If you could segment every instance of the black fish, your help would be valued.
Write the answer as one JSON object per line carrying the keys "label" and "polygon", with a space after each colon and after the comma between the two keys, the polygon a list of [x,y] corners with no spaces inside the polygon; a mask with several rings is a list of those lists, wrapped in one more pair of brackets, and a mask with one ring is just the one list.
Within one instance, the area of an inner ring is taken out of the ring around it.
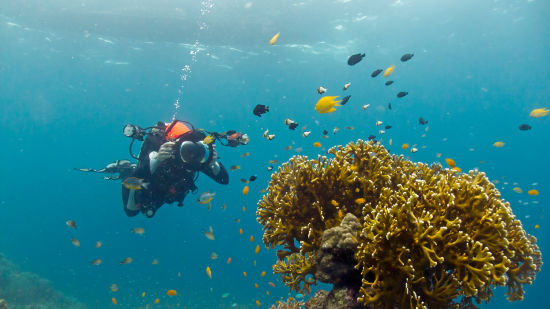
{"label": "black fish", "polygon": [[382,69],[379,69],[375,70],[373,73],[372,71],[371,77],[373,77],[373,78],[379,75],[383,70]]}
{"label": "black fish", "polygon": [[419,121],[418,119],[420,125],[424,125],[428,123],[429,122],[421,117],[419,117]]}
{"label": "black fish", "polygon": [[299,124],[295,122],[293,122],[288,125],[288,126],[290,130],[292,130],[296,129]]}
{"label": "black fish", "polygon": [[374,135],[369,135],[368,140],[370,141],[375,140],[376,136]]}
{"label": "black fish", "polygon": [[391,103],[388,104],[388,109],[391,110],[392,108]]}
{"label": "black fish", "polygon": [[256,105],[253,111],[253,114],[259,117],[261,117],[261,115],[266,113],[269,112],[269,107],[265,105],[259,104],[257,105]]}
{"label": "black fish", "polygon": [[351,97],[351,95],[347,95],[349,96],[345,96],[341,101],[339,104],[342,105],[344,105],[348,102]]}
{"label": "black fish", "polygon": [[393,127],[390,125],[386,125],[385,127],[386,131],[387,129],[391,129]]}
{"label": "black fish", "polygon": [[349,57],[347,62],[349,66],[354,65],[361,61],[364,56],[365,58],[365,54],[362,54],[358,53],[360,54],[355,54]]}
{"label": "black fish", "polygon": [[405,54],[399,59],[403,62],[405,62],[411,59],[414,55],[415,54],[406,53],[408,54]]}
{"label": "black fish", "polygon": [[530,130],[532,127],[530,125],[526,124],[521,124],[519,127],[520,130],[525,131]]}
{"label": "black fish", "polygon": [[253,175],[249,177],[249,181],[255,181],[257,178],[257,176]]}
{"label": "black fish", "polygon": [[391,81],[387,81],[386,80],[385,85],[388,86],[394,83],[394,81],[393,81],[389,80]]}
{"label": "black fish", "polygon": [[401,91],[403,92],[399,92],[397,95],[398,98],[401,98],[407,95],[409,93],[407,92]]}
{"label": "black fish", "polygon": [[327,130],[323,130],[323,135],[327,135],[328,133],[328,131]]}

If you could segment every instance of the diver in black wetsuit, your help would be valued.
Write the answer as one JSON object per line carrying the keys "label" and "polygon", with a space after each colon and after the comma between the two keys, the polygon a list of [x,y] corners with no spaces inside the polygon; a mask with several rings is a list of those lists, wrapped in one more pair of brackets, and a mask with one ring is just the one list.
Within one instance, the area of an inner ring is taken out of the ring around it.
{"label": "diver in black wetsuit", "polygon": [[183,206],[183,201],[188,192],[196,190],[195,181],[198,176],[199,171],[205,174],[220,184],[228,184],[229,180],[227,171],[221,162],[217,162],[215,139],[226,138],[228,146],[234,147],[248,143],[248,136],[232,131],[223,134],[217,133],[210,133],[211,141],[205,141],[206,135],[202,131],[196,130],[188,123],[176,120],[170,124],[158,123],[146,136],[139,154],[137,167],[132,176],[143,180],[144,183],[150,183],[147,187],[140,190],[129,189],[123,186],[122,190],[124,209],[128,216],[135,216],[141,211],[146,217],[152,217],[163,204],[178,202],[178,206]]}
{"label": "diver in black wetsuit", "polygon": [[[130,154],[138,161],[137,165],[125,160],[116,161],[101,170],[89,169],[76,169],[84,172],[119,173],[119,176],[104,178],[109,180],[123,179],[122,194],[124,210],[127,215],[132,217],[141,212],[147,217],[152,217],[161,206],[166,203],[170,204],[176,202],[178,206],[183,206],[183,201],[188,193],[197,189],[195,182],[200,172],[204,173],[218,183],[228,185],[229,179],[227,171],[221,162],[217,162],[216,140],[225,146],[235,147],[247,144],[249,140],[248,136],[239,132],[231,131],[220,133],[197,130],[189,123],[182,121],[176,120],[169,124],[160,121],[156,126],[143,129],[134,125],[125,125],[124,134],[132,139],[130,146]],[[136,158],[131,151],[134,140],[144,141],[139,154]],[[128,185],[127,180],[135,182]]]}

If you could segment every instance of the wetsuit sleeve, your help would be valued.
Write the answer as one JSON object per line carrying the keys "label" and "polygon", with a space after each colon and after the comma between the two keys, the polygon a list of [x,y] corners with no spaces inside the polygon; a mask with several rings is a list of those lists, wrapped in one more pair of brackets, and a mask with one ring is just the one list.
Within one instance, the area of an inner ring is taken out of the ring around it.
{"label": "wetsuit sleeve", "polygon": [[149,154],[153,151],[158,151],[163,141],[162,137],[155,135],[148,135],[145,139],[140,150],[138,158],[138,163],[136,171],[133,176],[140,178],[148,178],[151,176],[150,169],[150,161]]}
{"label": "wetsuit sleeve", "polygon": [[226,169],[220,161],[216,162],[218,163],[220,167],[220,171],[215,175],[210,166],[211,165],[206,165],[202,167],[201,171],[212,179],[218,183],[223,184],[228,184],[229,182],[229,178],[228,173]]}

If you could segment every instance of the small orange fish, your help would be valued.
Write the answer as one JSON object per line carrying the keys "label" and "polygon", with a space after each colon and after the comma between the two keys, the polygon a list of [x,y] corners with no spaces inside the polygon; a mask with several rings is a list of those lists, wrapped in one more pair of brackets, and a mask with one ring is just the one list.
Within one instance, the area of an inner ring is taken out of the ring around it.
{"label": "small orange fish", "polygon": [[319,148],[322,146],[320,142],[314,142],[313,145],[314,147]]}
{"label": "small orange fish", "polygon": [[457,172],[461,172],[461,169],[460,168],[455,166],[456,167],[454,167],[450,170]]}
{"label": "small orange fish", "polygon": [[118,285],[114,283],[110,286],[111,291],[113,292],[117,292],[119,289]]}
{"label": "small orange fish", "polygon": [[76,227],[76,224],[74,220],[67,220],[66,223],[67,226],[71,228],[76,229],[77,225]]}
{"label": "small orange fish", "polygon": [[159,298],[156,298],[154,302],[156,304],[158,304],[160,302]]}
{"label": "small orange fish", "polygon": [[529,195],[535,196],[539,195],[539,191],[535,189],[532,189],[527,192]]}
{"label": "small orange fish", "polygon": [[144,292],[142,292],[141,297],[145,297],[146,293]]}
{"label": "small orange fish", "polygon": [[260,250],[260,246],[258,245],[257,245],[255,250],[255,254],[258,254]]}
{"label": "small orange fish", "polygon": [[331,204],[336,207],[340,205],[339,204],[337,201],[333,200],[331,200]]}
{"label": "small orange fish", "polygon": [[390,138],[389,141],[389,146],[392,146],[392,138]]}
{"label": "small orange fish", "polygon": [[230,264],[232,259],[230,256],[227,260],[227,264]]}
{"label": "small orange fish", "polygon": [[266,274],[265,270],[264,272],[263,270],[260,275],[262,277],[264,277]]}
{"label": "small orange fish", "polygon": [[115,298],[113,297],[112,299],[112,303],[115,305],[117,305],[117,302]]}
{"label": "small orange fish", "polygon": [[71,238],[71,241],[74,246],[79,247],[81,246],[79,245],[81,245],[79,240],[75,238]]}
{"label": "small orange fish", "polygon": [[177,291],[172,289],[168,290],[166,294],[169,296],[175,296],[177,295]]}
{"label": "small orange fish", "polygon": [[128,264],[132,263],[133,259],[130,257],[128,257],[124,259],[119,263],[122,265]]}
{"label": "small orange fish", "polygon": [[255,288],[258,288],[260,286],[256,283],[254,283]]}
{"label": "small orange fish", "polygon": [[271,287],[275,287],[276,286],[273,282],[269,281],[268,283]]}
{"label": "small orange fish", "polygon": [[206,269],[206,273],[211,280],[212,278],[212,274],[211,270],[209,266],[207,266]]}
{"label": "small orange fish", "polygon": [[440,153],[436,153],[436,158],[440,158],[442,154]]}
{"label": "small orange fish", "polygon": [[257,306],[261,306],[261,304],[259,300],[256,300],[256,304]]}
{"label": "small orange fish", "polygon": [[102,242],[100,241],[96,241],[95,248],[100,248],[102,246]]}
{"label": "small orange fish", "polygon": [[456,167],[456,164],[454,160],[450,158],[446,158],[445,160],[446,162],[449,166],[449,167],[453,168]]}
{"label": "small orange fish", "polygon": [[250,152],[246,152],[242,154],[241,155],[242,158],[246,157],[250,155]]}
{"label": "small orange fish", "polygon": [[243,273],[244,277],[247,277],[247,274],[244,270]]}
{"label": "small orange fish", "polygon": [[241,221],[238,217],[237,219],[236,217],[235,222],[239,223]]}
{"label": "small orange fish", "polygon": [[249,191],[249,187],[247,186],[245,186],[242,191],[242,193],[245,197],[247,195]]}
{"label": "small orange fish", "polygon": [[233,165],[228,168],[232,171],[238,170],[241,169],[241,166],[237,165]]}
{"label": "small orange fish", "polygon": [[241,234],[243,234],[243,230],[241,227],[239,230],[240,235]]}
{"label": "small orange fish", "polygon": [[498,142],[493,143],[493,146],[499,148],[503,147],[505,144],[505,143],[501,141],[496,141]]}
{"label": "small orange fish", "polygon": [[410,146],[406,143],[405,143],[400,147],[405,150],[406,149]]}
{"label": "small orange fish", "polygon": [[540,228],[539,224],[537,224],[533,227],[536,229]]}
{"label": "small orange fish", "polygon": [[251,234],[249,241],[252,242],[254,241],[254,238]]}
{"label": "small orange fish", "polygon": [[356,204],[364,204],[366,201],[366,199],[364,198],[357,198],[355,201]]}
{"label": "small orange fish", "polygon": [[152,261],[152,265],[158,265],[159,262],[155,257]]}
{"label": "small orange fish", "polygon": [[101,264],[102,262],[102,260],[98,258],[99,259],[95,259],[90,262],[90,264],[96,266]]}
{"label": "small orange fish", "polygon": [[255,259],[253,262],[254,267],[255,266],[257,265],[257,261]]}

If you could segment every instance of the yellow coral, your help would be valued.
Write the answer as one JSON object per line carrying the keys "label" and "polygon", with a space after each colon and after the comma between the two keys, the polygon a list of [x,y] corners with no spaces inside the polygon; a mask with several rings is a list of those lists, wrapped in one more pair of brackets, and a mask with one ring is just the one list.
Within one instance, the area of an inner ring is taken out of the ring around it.
{"label": "yellow coral", "polygon": [[350,213],[359,219],[361,227],[355,252],[355,266],[361,274],[359,302],[383,307],[438,308],[452,306],[457,297],[463,296],[465,301],[486,301],[491,297],[493,288],[499,285],[508,285],[508,300],[523,300],[523,284],[531,284],[542,264],[542,258],[534,237],[526,234],[519,220],[515,219],[509,204],[501,199],[499,192],[483,173],[471,171],[465,174],[442,168],[439,164],[430,166],[405,160],[403,156],[390,155],[382,145],[359,140],[346,146],[333,147],[328,151],[334,158],[319,157],[314,161],[300,155],[293,157],[272,175],[267,194],[258,204],[258,220],[264,227],[264,243],[272,247],[282,245],[287,253],[279,256],[288,256],[286,262],[280,260],[273,268],[283,276],[283,281],[293,289],[308,290],[309,286],[303,273],[314,275],[315,266],[312,258],[320,248],[323,231],[339,225],[344,214]]}

